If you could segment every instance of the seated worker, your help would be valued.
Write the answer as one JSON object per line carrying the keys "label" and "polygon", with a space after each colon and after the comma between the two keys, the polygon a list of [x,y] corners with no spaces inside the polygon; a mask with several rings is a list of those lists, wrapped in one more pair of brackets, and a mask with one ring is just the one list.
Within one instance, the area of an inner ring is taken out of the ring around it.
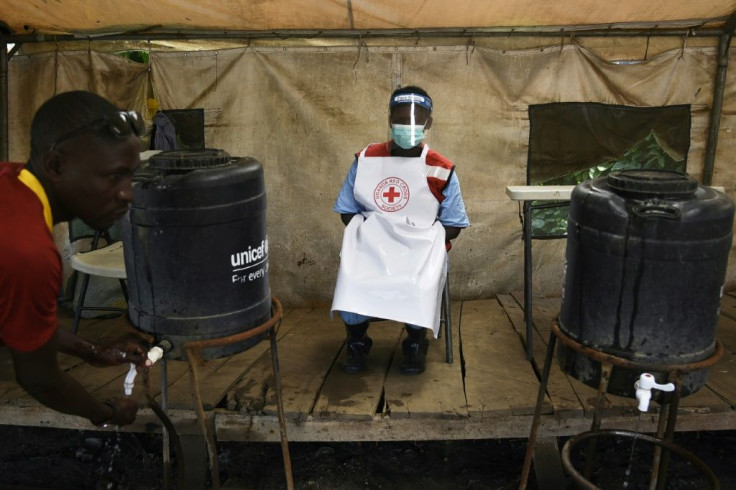
{"label": "seated worker", "polygon": [[147,345],[135,335],[106,342],[91,343],[71,333],[57,329],[57,300],[62,280],[62,261],[53,238],[52,225],[78,217],[94,229],[106,229],[125,214],[134,195],[131,186],[133,173],[140,164],[138,136],[142,130],[140,116],[132,112],[122,112],[105,99],[89,92],[76,91],[56,95],[41,106],[32,120],[30,157],[27,164],[0,162],[0,314],[0,348],[5,345],[12,355],[17,383],[41,403],[57,411],[86,418],[96,425],[110,424],[125,425],[134,421],[138,407],[136,400],[122,397],[100,402],[58,366],[57,351],[74,355],[96,366],[109,366],[132,362],[145,367]]}
{"label": "seated worker", "polygon": [[402,343],[403,361],[399,369],[406,375],[420,374],[425,370],[428,345],[425,332],[429,329],[438,337],[442,293],[446,277],[446,256],[449,244],[469,223],[453,164],[422,142],[432,123],[432,100],[424,90],[413,85],[394,90],[389,102],[389,122],[392,140],[385,143],[372,144],[357,154],[340,191],[334,208],[346,226],[341,251],[341,259],[331,311],[339,311],[347,329],[347,357],[342,367],[346,373],[355,374],[365,369],[372,341],[366,334],[371,319],[387,319],[405,323],[408,336]]}

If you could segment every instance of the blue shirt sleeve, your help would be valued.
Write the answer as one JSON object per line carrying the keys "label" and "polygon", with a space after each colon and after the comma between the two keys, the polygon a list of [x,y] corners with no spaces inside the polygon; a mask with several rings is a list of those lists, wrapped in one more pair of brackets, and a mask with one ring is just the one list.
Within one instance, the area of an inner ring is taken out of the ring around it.
{"label": "blue shirt sleeve", "polygon": [[466,211],[460,188],[459,180],[455,172],[453,172],[450,179],[443,192],[445,198],[441,204],[438,215],[438,219],[443,226],[462,228],[467,228],[470,224]]}
{"label": "blue shirt sleeve", "polygon": [[357,165],[358,161],[357,157],[352,164],[343,183],[332,211],[342,214],[357,214],[365,211],[365,208],[358,203],[354,196],[354,187],[357,170]]}

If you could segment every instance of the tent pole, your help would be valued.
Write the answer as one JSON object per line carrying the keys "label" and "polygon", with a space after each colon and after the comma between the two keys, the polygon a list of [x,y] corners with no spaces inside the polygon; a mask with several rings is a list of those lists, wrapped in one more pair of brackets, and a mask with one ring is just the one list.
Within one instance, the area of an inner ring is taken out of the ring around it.
{"label": "tent pole", "polygon": [[9,157],[8,102],[8,46],[6,42],[0,42],[0,132],[0,157],[1,161],[7,161]]}
{"label": "tent pole", "polygon": [[718,62],[714,88],[713,101],[711,110],[708,135],[702,181],[702,185],[711,185],[713,175],[720,123],[727,72],[730,43],[736,26],[736,12],[729,19],[719,40]]}
{"label": "tent pole", "polygon": [[550,37],[559,38],[563,31],[566,35],[574,34],[576,38],[591,37],[679,37],[687,35],[695,35],[699,37],[719,37],[729,30],[719,27],[712,27],[659,23],[655,25],[645,23],[641,24],[558,26],[532,26],[484,28],[480,27],[466,28],[375,29],[362,30],[354,29],[310,30],[274,30],[258,31],[238,30],[218,31],[214,30],[138,31],[94,35],[81,33],[75,34],[9,34],[0,36],[5,42],[26,43],[78,41],[83,40],[94,41],[131,40],[148,41],[171,40],[234,39],[244,41],[264,39],[286,39],[290,38],[333,39],[415,38],[419,35],[423,38],[438,37]]}

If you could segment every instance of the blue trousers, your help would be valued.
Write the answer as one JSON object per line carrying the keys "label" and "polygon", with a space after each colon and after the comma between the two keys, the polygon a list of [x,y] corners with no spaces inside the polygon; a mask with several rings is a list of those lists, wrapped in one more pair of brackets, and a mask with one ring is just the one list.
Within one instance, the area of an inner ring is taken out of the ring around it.
{"label": "blue trousers", "polygon": [[[376,318],[368,316],[350,312],[339,311],[340,315],[346,325],[355,325],[370,321]],[[425,328],[418,326],[414,325],[406,324],[407,327],[413,329],[418,329]]]}

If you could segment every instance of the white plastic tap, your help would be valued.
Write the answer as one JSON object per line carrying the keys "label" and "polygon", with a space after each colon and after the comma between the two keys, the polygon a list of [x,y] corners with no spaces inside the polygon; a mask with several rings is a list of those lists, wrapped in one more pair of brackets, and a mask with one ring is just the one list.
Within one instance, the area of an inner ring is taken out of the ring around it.
{"label": "white plastic tap", "polygon": [[656,389],[669,392],[674,391],[675,387],[674,383],[661,384],[657,383],[653,375],[649,373],[642,373],[638,381],[635,382],[634,386],[636,391],[635,395],[639,403],[638,408],[642,413],[648,411],[649,405],[651,398],[651,390]]}
{"label": "white plastic tap", "polygon": [[124,390],[125,396],[131,396],[133,391],[134,386],[134,382],[137,372],[136,365],[130,362],[130,368],[126,376],[124,383]]}
{"label": "white plastic tap", "polygon": [[[133,391],[135,378],[137,374],[136,364],[130,363],[130,368],[126,376],[124,383],[124,392],[126,396],[131,396]],[[147,354],[147,359],[146,366],[149,367],[162,358],[164,354],[163,348],[159,346],[155,346],[149,350]]]}

